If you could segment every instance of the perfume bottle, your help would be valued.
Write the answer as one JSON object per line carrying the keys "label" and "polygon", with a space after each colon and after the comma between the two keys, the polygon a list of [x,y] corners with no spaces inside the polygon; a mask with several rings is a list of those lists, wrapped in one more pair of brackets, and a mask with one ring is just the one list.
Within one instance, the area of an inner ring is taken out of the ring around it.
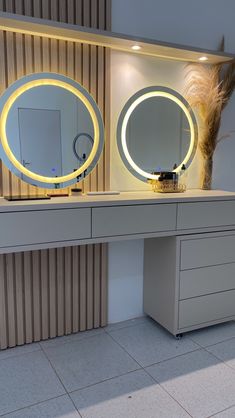
{"label": "perfume bottle", "polygon": [[185,164],[182,164],[179,175],[179,183],[180,185],[184,185],[186,188],[187,184],[187,172]]}

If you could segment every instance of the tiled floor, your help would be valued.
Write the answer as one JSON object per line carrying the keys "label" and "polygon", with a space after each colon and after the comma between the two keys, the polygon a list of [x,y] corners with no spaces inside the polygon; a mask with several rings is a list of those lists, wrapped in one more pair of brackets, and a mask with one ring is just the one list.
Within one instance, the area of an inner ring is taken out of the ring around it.
{"label": "tiled floor", "polygon": [[37,418],[161,418],[196,417],[235,418],[235,323],[233,322],[190,333],[178,340],[148,318],[139,318],[100,329],[7,350],[0,352],[0,417]]}

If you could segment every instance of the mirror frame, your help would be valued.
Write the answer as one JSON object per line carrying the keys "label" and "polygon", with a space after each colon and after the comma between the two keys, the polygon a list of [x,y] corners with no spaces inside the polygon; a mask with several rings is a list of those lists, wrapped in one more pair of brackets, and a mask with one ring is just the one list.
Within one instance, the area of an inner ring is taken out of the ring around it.
{"label": "mirror frame", "polygon": [[[103,150],[104,142],[104,127],[101,114],[97,104],[88,91],[80,84],[71,78],[55,73],[35,73],[19,79],[7,88],[0,98],[0,157],[9,170],[11,171],[23,181],[26,181],[35,186],[47,188],[58,188],[62,183],[62,188],[66,187],[77,182],[77,177],[86,172],[86,176],[93,170],[97,163]],[[83,103],[87,109],[92,119],[94,130],[94,143],[90,154],[84,164],[75,171],[63,176],[55,177],[46,177],[31,171],[22,165],[16,158],[11,150],[8,140],[6,130],[8,115],[13,104],[21,94],[30,89],[42,85],[58,86],[65,89],[79,98]],[[22,180],[22,174],[26,177]]]}
{"label": "mirror frame", "polygon": [[191,136],[189,149],[184,159],[174,171],[179,173],[183,163],[188,168],[194,158],[197,147],[198,139],[198,129],[195,115],[189,104],[183,96],[176,91],[167,87],[159,86],[152,86],[141,89],[129,98],[122,110],[119,117],[117,127],[117,144],[120,155],[127,169],[136,177],[142,181],[146,182],[149,179],[158,179],[159,175],[149,173],[141,169],[134,161],[129,153],[126,138],[126,131],[129,119],[132,113],[139,104],[145,100],[152,97],[163,97],[173,101],[184,111],[190,127]]}

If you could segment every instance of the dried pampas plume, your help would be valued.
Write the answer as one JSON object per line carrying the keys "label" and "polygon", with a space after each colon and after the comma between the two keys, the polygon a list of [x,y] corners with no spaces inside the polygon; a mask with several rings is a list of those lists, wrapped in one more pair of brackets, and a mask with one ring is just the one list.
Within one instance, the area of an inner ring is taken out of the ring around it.
{"label": "dried pampas plume", "polygon": [[[199,146],[203,159],[203,166],[201,184],[202,189],[211,189],[213,162],[213,155],[219,141],[229,135],[224,135],[220,138],[218,137],[221,121],[222,112],[229,100],[235,88],[235,60],[228,64],[205,65],[201,64],[190,64],[187,66],[185,96],[191,107],[197,111],[202,122]],[[224,41],[223,39],[220,50],[224,51]]]}

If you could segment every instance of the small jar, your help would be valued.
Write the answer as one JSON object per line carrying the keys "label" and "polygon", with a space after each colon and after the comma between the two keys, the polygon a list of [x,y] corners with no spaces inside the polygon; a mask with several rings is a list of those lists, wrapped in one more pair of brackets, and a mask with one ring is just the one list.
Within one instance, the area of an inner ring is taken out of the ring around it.
{"label": "small jar", "polygon": [[74,196],[78,196],[82,195],[82,189],[80,188],[72,188],[71,191],[71,195]]}

